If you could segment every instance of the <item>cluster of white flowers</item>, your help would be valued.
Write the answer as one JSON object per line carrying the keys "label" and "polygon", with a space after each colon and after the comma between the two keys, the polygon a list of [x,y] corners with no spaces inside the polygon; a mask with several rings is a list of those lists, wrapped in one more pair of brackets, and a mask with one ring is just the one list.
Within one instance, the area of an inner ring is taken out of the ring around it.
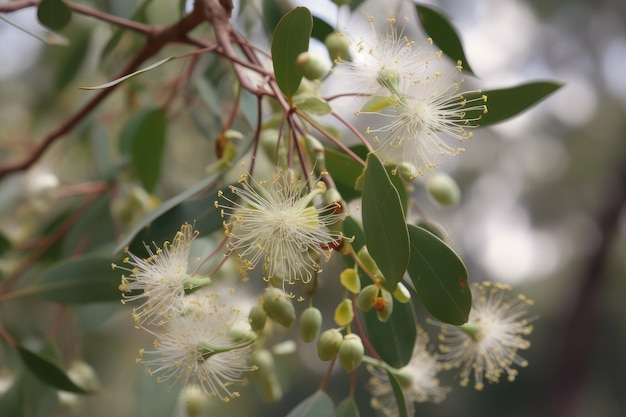
{"label": "cluster of white flowers", "polygon": [[[442,402],[450,390],[450,387],[441,387],[436,376],[440,371],[459,369],[460,386],[467,386],[473,373],[475,389],[480,390],[484,389],[484,379],[495,384],[505,372],[509,381],[513,381],[518,373],[514,366],[525,367],[529,363],[516,352],[530,348],[530,342],[525,339],[533,330],[526,315],[533,302],[522,295],[510,296],[510,286],[487,282],[472,285],[473,300],[468,323],[460,326],[456,326],[432,320],[428,321],[442,329],[439,335],[439,354],[428,347],[428,336],[423,330],[418,328],[418,335],[411,360],[404,368],[397,370],[391,369],[391,373],[402,389],[407,409],[409,415],[414,415],[414,402]],[[399,415],[398,408],[387,370],[368,365],[368,369],[372,375],[367,386],[372,396],[371,404],[373,408],[380,411],[387,417],[395,417]]]}
{"label": "cluster of white flowers", "polygon": [[[112,266],[127,271],[130,275],[123,275],[120,289],[123,293],[122,302],[143,301],[141,305],[132,310],[137,327],[154,335],[153,350],[140,350],[141,357],[138,361],[148,366],[151,374],[157,375],[158,381],[175,380],[186,386],[197,386],[205,395],[218,396],[225,401],[240,395],[229,387],[233,384],[243,381],[243,372],[255,369],[246,362],[255,341],[255,334],[251,329],[247,319],[248,313],[253,304],[251,300],[236,293],[233,289],[212,284],[210,278],[196,278],[188,274],[189,257],[192,243],[197,233],[190,224],[184,224],[171,243],[165,242],[163,248],[146,246],[149,257],[144,259],[127,250],[128,257],[123,261],[133,267]],[[187,290],[198,290],[187,294]]]}
{"label": "cluster of white flowers", "polygon": [[374,18],[369,18],[376,35],[373,43],[362,39],[352,42],[351,61],[340,61],[335,71],[340,76],[345,73],[353,82],[348,83],[348,88],[353,88],[354,94],[369,100],[355,113],[371,115],[370,125],[365,132],[372,137],[374,151],[385,161],[399,165],[403,163],[413,176],[424,175],[426,169],[435,167],[440,155],[456,155],[465,150],[461,147],[448,144],[451,139],[459,142],[472,137],[471,128],[476,126],[481,114],[487,112],[487,97],[479,91],[461,91],[465,80],[461,77],[462,63],[446,70],[432,69],[442,57],[442,52],[433,50],[431,40],[420,46],[403,34],[403,29],[398,31],[396,19],[388,19],[389,26],[381,35],[374,24]]}

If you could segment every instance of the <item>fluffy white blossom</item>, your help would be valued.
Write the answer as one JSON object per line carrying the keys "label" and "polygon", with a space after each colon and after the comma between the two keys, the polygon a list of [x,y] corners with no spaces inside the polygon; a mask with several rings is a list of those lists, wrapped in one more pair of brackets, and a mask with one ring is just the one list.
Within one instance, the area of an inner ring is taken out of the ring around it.
{"label": "fluffy white blossom", "polygon": [[166,241],[161,248],[154,244],[154,248],[144,245],[149,257],[143,258],[125,249],[127,256],[123,262],[131,266],[131,268],[119,266],[114,264],[113,267],[130,272],[128,276],[122,274],[122,282],[119,287],[123,294],[122,302],[133,301],[142,301],[143,303],[133,309],[133,315],[136,321],[140,324],[147,322],[154,324],[161,324],[180,313],[186,288],[192,287],[194,283],[201,286],[205,281],[210,282],[209,278],[203,279],[193,279],[187,274],[191,245],[198,233],[193,230],[193,226],[186,223],[179,230],[171,243]]}
{"label": "fluffy white blossom", "polygon": [[225,205],[216,201],[216,206],[222,209],[223,216],[229,218],[225,225],[226,231],[230,238],[229,247],[232,251],[236,251],[246,264],[247,268],[252,269],[262,260],[266,279],[278,278],[290,282],[301,280],[307,283],[320,269],[319,260],[322,254],[329,256],[331,249],[342,237],[340,233],[331,231],[326,227],[337,222],[343,217],[343,213],[336,213],[339,207],[335,204],[318,207],[316,203],[325,189],[320,182],[308,193],[306,183],[296,180],[287,172],[282,172],[275,175],[272,180],[255,182],[246,174],[241,178],[238,186],[231,186],[232,199],[222,193],[218,195],[229,203]]}
{"label": "fluffy white blossom", "polygon": [[473,301],[468,323],[458,326],[441,323],[434,323],[441,327],[440,344],[441,358],[447,369],[460,367],[460,384],[466,387],[472,374],[474,378],[474,387],[478,390],[484,389],[484,379],[495,384],[503,374],[507,375],[509,381],[513,381],[518,373],[514,366],[525,367],[529,363],[516,352],[530,347],[530,342],[523,338],[531,333],[533,329],[526,317],[532,301],[522,295],[510,296],[510,286],[486,282],[481,284],[474,284],[472,288]]}
{"label": "fluffy white blossom", "polygon": [[157,380],[161,382],[173,379],[185,386],[193,385],[199,387],[206,395],[216,395],[225,401],[238,396],[239,392],[231,390],[234,383],[245,381],[241,373],[255,369],[246,362],[255,336],[248,323],[247,318],[251,304],[250,300],[239,298],[232,289],[219,289],[191,295],[185,298],[184,311],[155,330],[144,328],[155,336],[154,350],[140,350],[141,357],[138,361],[147,365],[151,374],[157,375]]}
{"label": "fluffy white blossom", "polygon": [[[441,369],[441,364],[437,359],[437,354],[428,351],[428,336],[422,329],[418,329],[418,334],[410,362],[403,368],[394,372],[403,392],[409,417],[415,414],[414,402],[431,402],[438,403],[444,400],[450,389],[449,387],[441,387],[436,376]],[[395,417],[399,415],[398,407],[389,378],[387,371],[368,364],[367,369],[372,375],[368,382],[367,387],[371,395],[371,407],[380,411],[387,417]]]}

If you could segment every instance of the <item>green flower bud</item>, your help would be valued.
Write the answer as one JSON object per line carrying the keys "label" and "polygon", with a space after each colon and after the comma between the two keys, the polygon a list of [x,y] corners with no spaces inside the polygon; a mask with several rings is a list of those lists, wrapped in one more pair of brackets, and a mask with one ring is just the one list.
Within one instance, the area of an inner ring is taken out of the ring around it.
{"label": "green flower bud", "polygon": [[414,165],[406,162],[404,162],[398,165],[396,172],[404,182],[412,182],[416,177],[416,173],[417,171]]}
{"label": "green flower bud", "polygon": [[267,317],[267,314],[264,309],[262,305],[256,304],[258,305],[253,306],[249,314],[248,318],[252,329],[257,332],[261,331],[264,329]]}
{"label": "green flower bud", "polygon": [[392,373],[396,379],[398,383],[403,389],[407,389],[411,387],[413,382],[413,372],[406,367],[400,369],[392,371]]}
{"label": "green flower bud", "polygon": [[361,289],[361,284],[358,276],[356,272],[353,268],[347,268],[341,272],[340,277],[340,281],[344,288],[351,292],[355,294],[359,293]]}
{"label": "green flower bud", "polygon": [[282,388],[278,379],[276,373],[272,373],[264,382],[260,384],[262,390],[261,392],[263,400],[269,403],[273,403],[277,402],[281,400],[283,395]]}
{"label": "green flower bud", "polygon": [[362,290],[358,295],[356,301],[357,306],[360,310],[365,312],[369,311],[373,306],[374,308],[374,303],[379,293],[379,287],[374,284],[370,284],[362,289]]}
{"label": "green flower bud", "polygon": [[400,282],[399,282],[396,287],[396,288],[393,293],[393,297],[398,301],[401,303],[405,304],[409,302],[411,298],[411,296],[408,290],[405,285]]}
{"label": "green flower bud", "polygon": [[460,202],[461,196],[461,192],[458,185],[454,179],[447,174],[439,173],[429,178],[426,184],[426,188],[430,196],[438,203],[444,206],[455,206]]}
{"label": "green flower bud", "polygon": [[67,371],[68,377],[77,385],[87,391],[95,391],[99,389],[100,385],[98,377],[92,366],[83,361],[75,361]]}
{"label": "green flower bud", "polygon": [[380,297],[376,298],[374,302],[374,306],[376,310],[379,321],[383,322],[387,322],[393,310],[393,296],[387,290],[383,290]]}
{"label": "green flower bud", "polygon": [[273,355],[268,350],[262,349],[253,352],[249,359],[250,364],[256,367],[256,370],[252,372],[252,376],[260,385],[263,399],[268,402],[278,402],[282,397],[282,389],[277,377]]}
{"label": "green flower bud", "polygon": [[311,306],[303,311],[300,317],[300,334],[303,341],[307,343],[312,342],[318,335],[321,327],[322,321],[322,314],[319,309]]}
{"label": "green flower bud", "polygon": [[296,65],[300,70],[305,78],[309,80],[317,80],[322,78],[327,75],[330,70],[327,64],[317,57],[313,55],[308,52],[300,53],[296,59]]}
{"label": "green flower bud", "polygon": [[359,251],[357,255],[359,259],[366,269],[376,276],[382,276],[382,274],[373,258],[371,256],[368,251],[367,246],[363,246]]}
{"label": "green flower bud", "polygon": [[334,315],[334,319],[338,326],[345,326],[352,322],[354,318],[354,312],[352,306],[352,301],[349,299],[344,299],[337,307]]}
{"label": "green flower bud", "polygon": [[339,348],[339,364],[348,372],[352,372],[361,364],[364,353],[364,347],[361,338],[355,334],[349,334],[344,337]]}
{"label": "green flower bud", "polygon": [[331,33],[326,37],[324,41],[328,51],[330,57],[333,62],[337,60],[349,61],[351,60],[350,53],[350,43],[347,37],[342,33],[336,31]]}
{"label": "green flower bud", "polygon": [[296,317],[295,311],[292,300],[285,292],[280,289],[272,287],[268,287],[265,291],[262,297],[263,308],[269,317],[274,321],[287,328],[291,327]]}
{"label": "green flower bud", "polygon": [[197,386],[193,385],[188,385],[184,387],[181,397],[184,402],[186,414],[189,417],[196,417],[201,415],[204,413],[205,407],[207,407],[209,400],[208,396]]}
{"label": "green flower bud", "polygon": [[329,361],[335,357],[343,340],[343,337],[340,331],[336,329],[329,329],[323,332],[322,332],[317,342],[317,347],[318,357],[323,361]]}

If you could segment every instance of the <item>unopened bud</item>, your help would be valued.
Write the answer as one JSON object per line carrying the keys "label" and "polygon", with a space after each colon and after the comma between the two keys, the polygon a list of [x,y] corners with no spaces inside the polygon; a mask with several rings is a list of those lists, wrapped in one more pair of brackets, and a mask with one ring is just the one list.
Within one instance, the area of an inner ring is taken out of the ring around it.
{"label": "unopened bud", "polygon": [[459,187],[455,180],[447,174],[439,173],[429,178],[426,184],[426,188],[430,196],[438,203],[444,206],[455,206],[460,202],[461,196],[461,192]]}
{"label": "unopened bud", "polygon": [[354,318],[354,314],[352,306],[352,301],[349,299],[344,299],[337,307],[334,315],[334,319],[338,326],[345,326],[352,322]]}
{"label": "unopened bud", "polygon": [[379,321],[383,322],[387,322],[393,310],[393,298],[391,294],[387,290],[381,291],[381,296],[376,298],[374,302],[374,307],[376,310]]}
{"label": "unopened bud", "polygon": [[209,400],[208,396],[202,391],[202,389],[195,385],[186,385],[181,394],[181,398],[184,402],[185,409],[187,417],[195,417],[203,414],[205,407],[207,407]]}
{"label": "unopened bud", "polygon": [[407,182],[411,182],[416,178],[417,174],[417,170],[414,165],[407,162],[402,162],[404,163],[399,164],[397,168],[397,174],[403,181]]}
{"label": "unopened bud", "polygon": [[261,387],[262,395],[263,399],[269,403],[279,401],[282,397],[282,390],[276,374],[274,358],[272,354],[267,349],[262,349],[253,352],[250,356],[249,360],[250,364],[256,367],[256,370],[251,373],[252,377],[258,382]]}
{"label": "unopened bud", "polygon": [[318,57],[307,52],[304,52],[299,54],[296,60],[296,65],[301,71],[303,76],[309,80],[317,80],[322,78],[327,75],[330,70],[327,64]]}
{"label": "unopened bud", "polygon": [[328,51],[330,57],[333,62],[336,60],[349,61],[351,60],[350,53],[350,43],[348,38],[342,33],[336,31],[331,33],[326,37],[324,41]]}
{"label": "unopened bud", "polygon": [[307,343],[312,342],[318,335],[321,327],[322,321],[322,315],[319,309],[311,306],[303,311],[300,317],[300,334],[303,341]]}
{"label": "unopened bud", "polygon": [[295,311],[292,300],[285,292],[280,289],[272,287],[268,287],[265,291],[262,297],[263,307],[268,316],[274,321],[287,328],[291,327],[296,317]]}
{"label": "unopened bud", "polygon": [[365,312],[369,311],[373,306],[374,308],[374,303],[379,293],[379,287],[374,284],[370,284],[362,289],[356,299],[357,307],[361,310]]}
{"label": "unopened bud", "polygon": [[407,389],[411,387],[413,382],[413,372],[406,367],[396,370],[392,372],[398,383],[402,389]]}
{"label": "unopened bud", "polygon": [[411,296],[410,293],[407,288],[403,283],[399,282],[396,287],[396,288],[393,293],[394,298],[401,303],[405,304],[409,302],[411,300]]}
{"label": "unopened bud", "polygon": [[358,276],[356,271],[352,268],[347,268],[341,272],[340,277],[340,281],[344,288],[351,292],[355,294],[359,293],[361,289],[361,284]]}
{"label": "unopened bud", "polygon": [[256,304],[250,311],[248,318],[252,329],[257,332],[261,331],[264,329],[267,317],[267,314],[262,305]]}
{"label": "unopened bud", "polygon": [[329,329],[321,333],[318,339],[317,346],[318,357],[323,361],[329,361],[335,357],[343,340],[343,336],[339,330],[335,329]]}
{"label": "unopened bud", "polygon": [[352,372],[361,364],[364,354],[364,347],[362,341],[358,335],[354,334],[347,334],[344,338],[340,345],[338,354],[339,356],[339,364],[348,372]]}

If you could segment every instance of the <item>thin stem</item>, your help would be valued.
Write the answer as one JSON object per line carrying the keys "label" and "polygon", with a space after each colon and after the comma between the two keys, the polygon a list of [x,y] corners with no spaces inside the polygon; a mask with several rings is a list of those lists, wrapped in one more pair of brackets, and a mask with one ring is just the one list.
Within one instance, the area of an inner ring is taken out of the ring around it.
{"label": "thin stem", "polygon": [[369,142],[352,124],[348,122],[341,116],[337,113],[335,112],[330,113],[336,118],[357,136],[361,141],[367,148],[369,152],[373,152],[373,150]]}
{"label": "thin stem", "polygon": [[335,355],[335,356],[330,362],[328,368],[320,385],[319,390],[321,391],[325,391],[333,369],[336,361],[337,359],[337,355]]}

